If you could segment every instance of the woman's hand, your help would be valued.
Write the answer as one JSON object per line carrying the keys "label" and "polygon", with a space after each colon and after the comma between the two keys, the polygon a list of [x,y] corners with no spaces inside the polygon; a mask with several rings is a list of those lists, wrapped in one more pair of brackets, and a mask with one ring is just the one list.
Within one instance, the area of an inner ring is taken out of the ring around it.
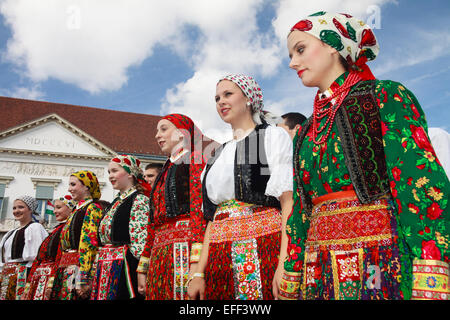
{"label": "woman's hand", "polygon": [[189,297],[189,300],[198,300],[196,299],[204,300],[204,295],[206,283],[205,284],[205,279],[200,277],[194,277],[189,283],[187,292]]}
{"label": "woman's hand", "polygon": [[138,287],[138,291],[141,295],[145,296],[146,290],[146,275],[147,274],[138,272],[137,275]]}
{"label": "woman's hand", "polygon": [[278,300],[279,293],[279,289],[280,285],[284,270],[284,266],[282,266],[278,265],[277,269],[276,269],[272,283],[272,289],[273,295],[275,300]]}
{"label": "woman's hand", "polygon": [[82,284],[79,289],[76,289],[76,292],[79,298],[82,299],[89,299],[89,297],[90,289],[91,289],[89,284]]}

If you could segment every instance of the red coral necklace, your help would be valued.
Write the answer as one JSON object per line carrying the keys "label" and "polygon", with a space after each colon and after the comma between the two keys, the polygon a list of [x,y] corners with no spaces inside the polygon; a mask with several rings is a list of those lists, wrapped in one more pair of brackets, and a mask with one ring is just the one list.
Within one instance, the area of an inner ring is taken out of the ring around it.
{"label": "red coral necklace", "polygon": [[[355,72],[350,72],[349,76],[348,76],[343,85],[338,88],[333,92],[331,96],[322,99],[318,99],[321,94],[319,90],[316,95],[314,103],[313,116],[313,140],[315,144],[320,144],[324,143],[327,139],[330,133],[332,126],[334,122],[335,115],[341,104],[353,85],[362,80],[362,78]],[[327,127],[327,132],[318,141],[317,136]],[[324,117],[328,117],[324,125],[320,127],[320,122]],[[337,102],[328,108],[324,109],[333,99]]]}

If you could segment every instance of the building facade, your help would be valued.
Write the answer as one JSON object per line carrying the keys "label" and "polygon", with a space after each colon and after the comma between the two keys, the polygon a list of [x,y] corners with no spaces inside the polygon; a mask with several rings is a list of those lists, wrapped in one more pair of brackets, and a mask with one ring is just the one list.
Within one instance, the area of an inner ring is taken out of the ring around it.
{"label": "building facade", "polygon": [[161,152],[154,139],[157,123],[161,117],[150,115],[115,111],[103,109],[59,104],[55,103],[0,97],[0,169],[0,236],[17,225],[12,214],[13,201],[17,196],[28,195],[35,197],[39,203],[40,222],[50,229],[56,222],[53,215],[46,214],[47,202],[68,193],[68,182],[70,174],[76,171],[86,169],[93,171],[97,176],[101,186],[102,200],[112,201],[116,193],[109,184],[107,168],[110,159],[119,153],[137,156],[142,162],[142,167],[151,162],[162,163],[167,159]]}

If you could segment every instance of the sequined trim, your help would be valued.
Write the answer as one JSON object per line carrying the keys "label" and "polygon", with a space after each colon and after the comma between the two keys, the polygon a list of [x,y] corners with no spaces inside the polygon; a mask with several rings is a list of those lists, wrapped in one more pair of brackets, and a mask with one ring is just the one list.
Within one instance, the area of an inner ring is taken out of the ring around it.
{"label": "sequined trim", "polygon": [[260,273],[260,266],[257,249],[257,243],[255,239],[239,241],[234,241],[231,246],[231,250],[233,266],[234,287],[235,293],[235,298],[239,300],[259,300],[263,299],[261,278]]}
{"label": "sequined trim", "polygon": [[282,278],[280,282],[280,289],[279,287],[280,294],[280,298],[284,300],[298,300],[301,295],[300,284],[301,286],[301,277],[302,273],[290,272],[284,271]]}
{"label": "sequined trim", "polygon": [[155,232],[155,236],[152,248],[152,251],[165,246],[172,244],[176,242],[183,242],[188,241],[191,237],[191,232],[189,228],[189,220],[181,220],[179,221],[167,223],[163,225]]}
{"label": "sequined trim", "polygon": [[55,262],[49,262],[45,263],[42,263],[35,271],[30,281],[32,290],[30,300],[46,300],[45,293],[47,289],[52,288],[54,276],[56,272],[56,266]]}
{"label": "sequined trim", "polygon": [[178,242],[173,244],[174,278],[174,300],[183,300],[187,299],[187,289],[185,286],[187,282],[189,273],[189,247],[188,242]]}
{"label": "sequined trim", "polygon": [[353,249],[364,247],[379,242],[383,245],[390,245],[392,241],[392,237],[390,225],[390,220],[389,205],[386,199],[375,200],[371,205],[362,205],[356,197],[339,201],[329,200],[315,205],[312,211],[310,226],[306,243],[306,247],[321,246],[334,246],[330,249],[337,250],[348,249],[350,244]]}
{"label": "sequined trim", "polygon": [[337,300],[356,300],[361,298],[362,277],[364,268],[363,265],[363,249],[356,249],[358,250],[344,251],[330,251],[332,262],[332,267],[334,286],[334,298]]}
{"label": "sequined trim", "polygon": [[0,300],[20,300],[25,291],[27,274],[27,270],[26,263],[5,263],[0,277],[1,278],[0,289]]}
{"label": "sequined trim", "polygon": [[415,259],[413,262],[413,280],[412,299],[429,300],[449,300],[450,294],[448,285],[449,277],[449,264],[438,260],[425,260]]}
{"label": "sequined trim", "polygon": [[99,249],[96,260],[94,272],[95,276],[92,284],[93,290],[92,289],[91,299],[96,300],[110,300],[114,298],[114,295],[117,291],[118,280],[121,275],[122,268],[125,268],[125,279],[131,299],[135,297],[135,293],[131,282],[131,278],[126,258],[126,252],[128,249],[127,245],[116,247],[109,245],[100,248]]}
{"label": "sequined trim", "polygon": [[190,258],[190,262],[193,263],[199,262],[203,245],[202,243],[193,243],[192,246]]}
{"label": "sequined trim", "polygon": [[[210,234],[210,243],[218,243],[228,241],[236,241],[247,240],[256,238],[281,231],[281,215],[279,210],[275,208],[259,207],[246,204],[240,206],[232,205],[222,206],[217,209],[216,218],[212,224]],[[221,220],[222,216],[228,216],[228,217]]]}

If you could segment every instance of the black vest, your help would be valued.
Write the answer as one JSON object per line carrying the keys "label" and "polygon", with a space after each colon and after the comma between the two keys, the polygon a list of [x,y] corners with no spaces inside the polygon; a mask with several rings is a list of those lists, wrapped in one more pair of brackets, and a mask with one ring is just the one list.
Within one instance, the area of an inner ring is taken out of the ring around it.
{"label": "black vest", "polygon": [[[280,203],[275,197],[265,195],[265,190],[270,176],[264,142],[266,129],[268,126],[267,122],[257,126],[245,139],[237,142],[234,163],[235,198],[240,201],[257,205],[280,208]],[[203,203],[203,211],[206,219],[212,221],[217,207],[218,206],[210,201],[207,194],[206,183],[202,183]],[[206,181],[208,172],[222,151],[226,143],[217,149],[213,157],[210,158],[206,167],[203,181]]]}
{"label": "black vest", "polygon": [[62,223],[57,226],[56,227],[54,231],[49,235],[50,238],[45,256],[47,260],[55,260],[56,257],[58,252],[58,248],[60,244],[60,240],[61,232],[65,224],[66,223]]}
{"label": "black vest", "polygon": [[[375,99],[375,80],[362,81],[353,87],[337,111],[335,120],[343,148],[344,157],[354,189],[359,201],[364,204],[368,204],[390,193],[381,126],[381,121],[378,104]],[[308,216],[312,213],[312,200],[304,188],[302,180],[303,173],[300,165],[299,152],[304,139],[312,122],[311,116],[300,132],[294,147],[294,175],[303,206]]]}
{"label": "black vest", "polygon": [[[17,230],[14,236],[11,248],[11,259],[22,259],[23,255],[23,252],[25,244],[25,231],[31,224],[36,222],[33,222],[33,221],[29,223],[24,227]],[[2,247],[2,253],[3,261],[5,258],[4,253],[4,247]],[[7,237],[9,238],[12,234],[12,233]],[[4,243],[5,243],[7,239],[6,238]]]}
{"label": "black vest", "polygon": [[77,210],[73,215],[69,228],[69,236],[70,248],[68,249],[74,250],[78,250],[81,236],[81,232],[84,219],[88,207],[95,202],[94,201]]}
{"label": "black vest", "polygon": [[[132,205],[139,192],[135,191],[124,200],[118,207],[112,218],[111,225],[111,231],[110,240],[113,245],[118,246],[131,243],[130,235],[129,224]],[[109,206],[108,211],[110,210],[115,202],[115,201]]]}
{"label": "black vest", "polygon": [[187,161],[182,161],[186,157],[190,157],[190,152],[179,159],[178,164],[174,163],[168,170],[167,168],[170,163],[168,159],[154,182],[152,192],[150,196],[150,218],[153,223],[154,217],[153,193],[165,172],[167,171],[167,176],[164,183],[166,215],[169,218],[173,218],[190,212],[190,165],[185,163]]}

